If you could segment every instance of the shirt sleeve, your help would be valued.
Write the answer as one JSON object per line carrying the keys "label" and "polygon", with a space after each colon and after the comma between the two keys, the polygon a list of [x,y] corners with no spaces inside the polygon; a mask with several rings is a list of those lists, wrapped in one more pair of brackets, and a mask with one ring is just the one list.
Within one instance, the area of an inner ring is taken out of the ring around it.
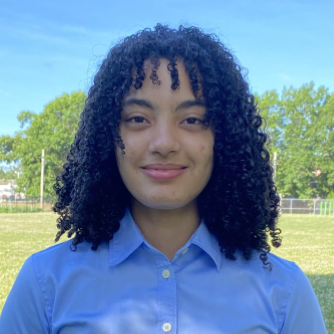
{"label": "shirt sleeve", "polygon": [[50,333],[45,300],[35,273],[34,265],[31,256],[24,263],[8,296],[1,314],[0,321],[0,333],[13,334],[29,334],[33,333],[38,334]]}
{"label": "shirt sleeve", "polygon": [[314,291],[307,277],[298,266],[296,266],[297,270],[295,282],[286,310],[286,317],[280,334],[297,334],[301,333],[316,334],[327,334],[325,325],[320,306]]}

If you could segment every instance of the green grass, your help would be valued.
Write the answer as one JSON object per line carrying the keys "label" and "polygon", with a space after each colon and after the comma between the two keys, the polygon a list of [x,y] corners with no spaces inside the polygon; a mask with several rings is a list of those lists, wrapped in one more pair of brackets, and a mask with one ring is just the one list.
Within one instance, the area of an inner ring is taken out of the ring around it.
{"label": "green grass", "polygon": [[34,208],[26,207],[28,208],[22,207],[11,207],[9,206],[5,207],[1,207],[0,205],[0,213],[18,213],[35,212],[40,212],[43,210],[39,208]]}
{"label": "green grass", "polygon": [[279,226],[282,230],[283,240],[282,246],[277,249],[272,248],[272,252],[291,261],[296,262],[307,275],[311,283],[318,298],[323,314],[327,328],[328,334],[334,334],[334,249],[333,245],[334,235],[334,216],[293,215],[285,215],[281,216]]}
{"label": "green grass", "polygon": [[[283,215],[280,219],[280,227],[283,231],[283,245],[278,249],[273,249],[273,253],[297,263],[308,276],[319,300],[329,334],[334,334],[334,248],[332,244],[334,237],[334,216]],[[57,217],[54,213],[45,212],[29,213],[0,214],[0,298],[0,310],[1,310],[17,274],[25,259],[33,253],[52,245],[56,232],[55,221]]]}

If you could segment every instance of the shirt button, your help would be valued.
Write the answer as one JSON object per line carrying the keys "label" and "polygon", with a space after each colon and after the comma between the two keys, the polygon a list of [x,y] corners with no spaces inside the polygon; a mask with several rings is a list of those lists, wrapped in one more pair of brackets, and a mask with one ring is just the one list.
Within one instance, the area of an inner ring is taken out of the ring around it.
{"label": "shirt button", "polygon": [[188,248],[185,248],[182,252],[181,254],[184,255],[188,250]]}
{"label": "shirt button", "polygon": [[169,276],[171,275],[169,270],[166,269],[162,271],[162,274],[163,278],[167,279],[167,278],[171,277]]}
{"label": "shirt button", "polygon": [[164,323],[162,327],[163,331],[165,332],[169,332],[170,331],[172,327],[170,323]]}

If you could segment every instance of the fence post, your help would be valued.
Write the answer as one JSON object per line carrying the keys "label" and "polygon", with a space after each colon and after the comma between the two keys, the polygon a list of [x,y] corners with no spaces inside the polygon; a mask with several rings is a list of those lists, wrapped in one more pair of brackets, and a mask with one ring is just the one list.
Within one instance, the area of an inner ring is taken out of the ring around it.
{"label": "fence post", "polygon": [[292,214],[292,199],[290,199],[290,214]]}
{"label": "fence post", "polygon": [[41,162],[41,175],[40,192],[40,205],[42,212],[43,210],[43,195],[44,179],[44,149],[42,149]]}

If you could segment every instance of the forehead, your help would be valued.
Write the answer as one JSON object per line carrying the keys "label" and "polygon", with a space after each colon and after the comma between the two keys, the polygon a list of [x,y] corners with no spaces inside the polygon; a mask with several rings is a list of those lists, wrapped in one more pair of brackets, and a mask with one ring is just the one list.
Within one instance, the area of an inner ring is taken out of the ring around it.
{"label": "forehead", "polygon": [[[154,68],[158,71],[161,71],[161,67],[163,69],[168,69],[168,67],[173,68],[170,66],[172,63],[172,61],[166,58],[162,57],[158,58],[152,58],[146,59],[143,63],[143,68],[144,72],[151,72]],[[180,71],[187,75],[184,63],[184,59],[181,57],[176,57],[176,59],[175,64],[178,70],[178,72]]]}
{"label": "forehead", "polygon": [[201,96],[201,89],[194,95],[190,78],[185,66],[184,61],[181,57],[177,57],[174,64],[169,60],[165,58],[153,59],[146,59],[143,64],[142,70],[144,71],[145,77],[141,82],[141,87],[138,89],[135,88],[135,83],[137,82],[140,75],[140,70],[134,68],[132,73],[133,77],[133,84],[128,94],[125,98],[125,100],[131,97],[146,95],[163,95],[170,98],[174,98],[182,96],[189,99],[199,99]]}

